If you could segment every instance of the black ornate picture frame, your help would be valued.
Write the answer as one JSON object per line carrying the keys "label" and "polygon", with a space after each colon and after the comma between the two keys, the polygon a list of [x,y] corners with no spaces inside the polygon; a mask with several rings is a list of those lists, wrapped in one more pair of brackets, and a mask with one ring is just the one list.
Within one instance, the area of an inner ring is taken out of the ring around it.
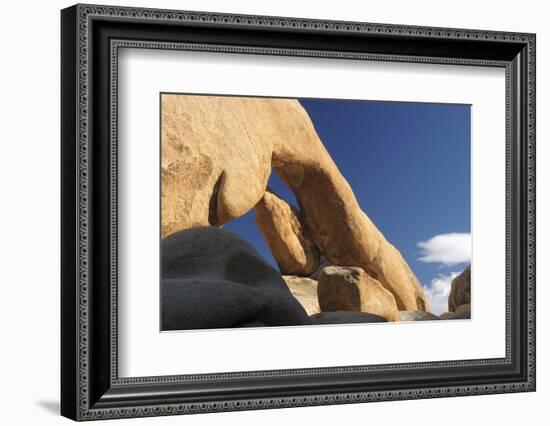
{"label": "black ornate picture frame", "polygon": [[[75,420],[85,420],[257,409],[531,391],[535,391],[535,34],[299,19],[85,5],[77,5],[61,11],[62,93],[61,147],[62,181],[61,386],[61,414]],[[120,378],[118,374],[117,277],[117,55],[119,48],[175,49],[288,56],[463,65],[484,65],[506,69],[506,205],[506,354],[505,358],[400,364],[348,366],[327,366],[323,368],[148,377]]]}

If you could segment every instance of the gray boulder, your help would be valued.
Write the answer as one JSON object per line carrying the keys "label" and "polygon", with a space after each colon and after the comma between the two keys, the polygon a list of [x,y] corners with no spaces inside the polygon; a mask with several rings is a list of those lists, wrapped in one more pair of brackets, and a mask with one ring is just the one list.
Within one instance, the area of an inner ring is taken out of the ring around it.
{"label": "gray boulder", "polygon": [[202,329],[266,325],[275,326],[311,324],[307,314],[300,304],[292,295],[279,273],[264,260],[250,244],[235,234],[217,227],[197,227],[172,234],[162,240],[162,330]]}

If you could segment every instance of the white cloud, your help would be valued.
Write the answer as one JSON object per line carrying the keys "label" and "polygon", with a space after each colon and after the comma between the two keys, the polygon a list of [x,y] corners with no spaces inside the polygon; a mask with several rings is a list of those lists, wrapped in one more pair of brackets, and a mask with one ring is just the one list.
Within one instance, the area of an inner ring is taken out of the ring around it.
{"label": "white cloud", "polygon": [[439,274],[436,278],[432,279],[430,286],[424,288],[426,294],[430,303],[431,312],[438,315],[448,311],[448,298],[450,293],[452,280],[461,273],[459,272],[451,272],[449,275]]}
{"label": "white cloud", "polygon": [[447,266],[452,266],[471,262],[471,233],[448,233],[446,234],[440,234],[433,237],[426,241],[417,242],[417,245],[421,251],[419,261],[427,263],[441,263]]}

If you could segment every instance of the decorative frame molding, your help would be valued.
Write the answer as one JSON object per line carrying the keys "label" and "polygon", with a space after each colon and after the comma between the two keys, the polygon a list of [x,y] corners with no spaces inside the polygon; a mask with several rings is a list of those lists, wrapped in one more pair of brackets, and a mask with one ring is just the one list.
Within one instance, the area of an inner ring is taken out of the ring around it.
{"label": "decorative frame molding", "polygon": [[[254,16],[84,5],[77,5],[62,11],[62,224],[62,414],[76,420],[81,420],[269,408],[513,392],[535,390],[535,39],[533,34]],[[366,60],[491,66],[506,68],[506,174],[506,242],[506,358],[406,364],[397,364],[178,376],[119,378],[117,364],[117,125],[118,49],[122,47],[211,51],[247,54],[287,55]],[[273,31],[295,37],[312,32],[326,36],[349,35],[349,40],[375,40],[371,51],[356,51],[351,43],[349,49],[250,46],[245,44],[225,44],[170,39],[165,36],[158,41],[140,39],[124,32],[124,23],[137,22],[147,31],[155,32],[168,25],[194,29],[221,28],[237,33]],[[359,383],[366,374],[391,373],[397,378],[408,371],[428,371],[440,380],[436,385],[412,388],[396,384],[395,388],[377,389]],[[467,385],[454,385],[446,382],[445,375],[453,369],[481,368],[515,371],[515,380],[483,380]],[[269,386],[268,381],[284,377],[288,392],[275,385],[270,396],[255,397],[243,386],[242,393],[203,397],[229,380],[250,381],[252,388]],[[424,44],[417,55],[383,51],[389,41],[410,45]],[[293,379],[320,381],[315,392],[294,390],[289,381]],[[175,388],[193,386],[198,390],[195,398],[188,390],[176,398],[167,398],[162,389]],[[437,44],[454,47],[465,55],[446,56],[422,53],[436,51]],[[334,376],[349,377],[349,382],[336,391],[324,391]],[[100,246],[108,255],[108,266],[96,267]],[[99,178],[90,157],[107,172],[108,179]],[[108,278],[107,284],[99,283],[99,277]],[[109,308],[98,311],[97,303]],[[105,229],[108,233],[98,234],[98,229]]]}

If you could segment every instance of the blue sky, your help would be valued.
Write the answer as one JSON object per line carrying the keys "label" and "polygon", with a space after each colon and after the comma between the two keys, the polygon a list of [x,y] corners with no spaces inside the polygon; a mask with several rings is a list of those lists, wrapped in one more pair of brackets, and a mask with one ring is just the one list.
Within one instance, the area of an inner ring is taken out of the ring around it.
{"label": "blue sky", "polygon": [[[350,184],[362,208],[392,244],[399,249],[432,299],[433,312],[444,312],[451,279],[464,269],[469,260],[470,206],[470,105],[312,99],[298,99],[312,120],[318,134],[342,173]],[[249,240],[270,263],[276,264],[254,222],[254,211],[225,225],[226,229],[232,230]],[[273,173],[269,183],[273,190],[288,201],[295,204],[295,197]]]}

